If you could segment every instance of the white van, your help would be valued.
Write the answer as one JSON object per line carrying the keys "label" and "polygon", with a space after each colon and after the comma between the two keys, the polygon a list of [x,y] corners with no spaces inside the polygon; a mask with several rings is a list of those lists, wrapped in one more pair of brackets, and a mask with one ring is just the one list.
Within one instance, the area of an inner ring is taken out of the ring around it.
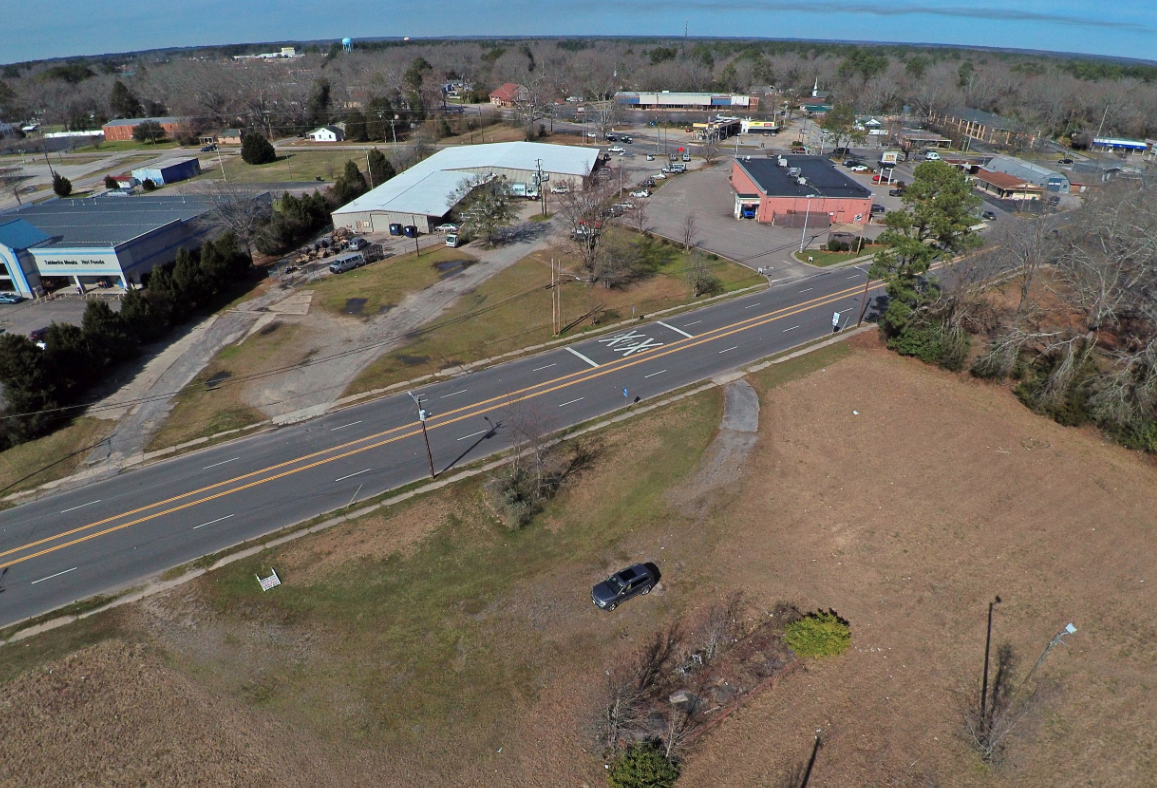
{"label": "white van", "polygon": [[359,252],[353,252],[344,254],[339,256],[330,264],[329,269],[331,273],[336,274],[343,273],[365,265],[366,262],[364,256]]}

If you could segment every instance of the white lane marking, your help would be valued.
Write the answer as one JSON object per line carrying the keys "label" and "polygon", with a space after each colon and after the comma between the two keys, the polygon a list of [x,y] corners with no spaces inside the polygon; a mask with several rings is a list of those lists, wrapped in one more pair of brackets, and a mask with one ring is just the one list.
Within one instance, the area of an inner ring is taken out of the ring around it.
{"label": "white lane marking", "polygon": [[465,389],[458,391],[448,394],[440,396],[441,399],[452,397],[462,393],[466,393],[468,391]]}
{"label": "white lane marking", "polygon": [[644,376],[645,379],[648,378],[663,374],[667,371],[663,370],[661,371],[649,374]]}
{"label": "white lane marking", "polygon": [[846,279],[856,279],[860,278],[856,275],[852,275],[854,276],[847,277]]}
{"label": "white lane marking", "polygon": [[744,307],[744,309],[748,309],[760,306],[760,303],[757,302],[750,305]]}
{"label": "white lane marking", "polygon": [[734,346],[718,352],[720,353],[720,354],[728,352],[732,350],[737,349],[738,346]]}
{"label": "white lane marking", "polygon": [[362,419],[351,423],[340,426],[336,428],[331,429],[331,431],[336,431],[344,429],[348,427],[356,425],[362,423]]}
{"label": "white lane marking", "polygon": [[53,575],[36,580],[31,582],[30,584],[37,584],[60,576],[68,573],[77,569],[77,567],[73,567],[73,568],[57,573]]}
{"label": "white lane marking", "polygon": [[836,314],[841,314],[845,312],[854,310],[856,308],[854,307],[850,307],[843,310],[841,310]]}
{"label": "white lane marking", "polygon": [[552,363],[545,366],[534,369],[531,371],[534,372],[541,371],[551,367],[556,366],[557,362],[556,363]]}
{"label": "white lane marking", "polygon": [[211,525],[218,523],[231,518],[235,516],[234,514],[231,514],[212,521],[207,522],[192,528],[195,530]]}
{"label": "white lane marking", "polygon": [[806,292],[807,292],[814,289],[815,288],[810,287],[808,288],[803,289],[797,292],[801,293]]}
{"label": "white lane marking", "polygon": [[72,507],[68,509],[60,511],[62,514],[66,513],[102,502],[99,499],[94,501],[84,504]]}
{"label": "white lane marking", "polygon": [[797,329],[801,326],[797,325],[787,329],[784,329],[783,333],[793,330]]}
{"label": "white lane marking", "polygon": [[343,480],[357,476],[372,470],[371,468],[367,468],[360,471],[335,479],[335,482],[339,482]]}
{"label": "white lane marking", "polygon": [[663,326],[680,334],[688,338],[694,338],[694,336],[689,333],[662,321],[656,321],[658,325]]}
{"label": "white lane marking", "polygon": [[464,440],[481,435],[486,434],[490,430],[483,430],[463,436],[456,439],[458,441]]}
{"label": "white lane marking", "polygon": [[697,321],[693,321],[690,323],[684,324],[684,327],[689,327],[691,326],[702,322],[702,320],[695,320]]}
{"label": "white lane marking", "polygon": [[575,356],[584,361],[593,367],[599,367],[600,365],[591,359],[579,352],[569,347],[564,348]]}
{"label": "white lane marking", "polygon": [[557,407],[563,407],[567,405],[575,403],[584,399],[586,397],[581,397],[561,404]]}
{"label": "white lane marking", "polygon": [[205,470],[217,467],[226,464],[230,463],[239,459],[239,456],[231,459],[213,464],[209,466],[205,466],[203,469]]}

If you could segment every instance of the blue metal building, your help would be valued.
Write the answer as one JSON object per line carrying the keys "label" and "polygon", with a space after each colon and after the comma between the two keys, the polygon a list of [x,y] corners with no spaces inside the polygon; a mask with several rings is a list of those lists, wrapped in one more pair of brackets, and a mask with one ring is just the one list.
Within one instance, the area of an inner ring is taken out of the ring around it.
{"label": "blue metal building", "polygon": [[147,179],[152,181],[156,186],[160,186],[185,180],[201,174],[200,162],[196,157],[168,159],[154,166],[140,168],[132,170],[132,176],[143,183]]}

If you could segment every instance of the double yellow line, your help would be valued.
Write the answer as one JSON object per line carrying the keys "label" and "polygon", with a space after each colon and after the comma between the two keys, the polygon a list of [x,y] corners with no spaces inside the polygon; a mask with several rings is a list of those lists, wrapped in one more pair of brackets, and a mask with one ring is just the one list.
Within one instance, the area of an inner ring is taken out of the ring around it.
{"label": "double yellow line", "polygon": [[[420,434],[417,423],[407,424],[175,496],[0,552],[0,568],[11,566],[163,516],[311,469]],[[718,328],[695,337],[682,339],[633,359],[621,359],[594,369],[582,370],[453,410],[427,423],[427,429],[438,429],[590,380],[784,319],[864,291],[862,287],[856,286]],[[124,522],[117,521],[206,493],[217,492]],[[6,558],[29,550],[36,551],[18,557]],[[49,544],[73,536],[78,537],[58,544]],[[228,489],[221,489],[247,480],[251,481]],[[879,282],[868,289],[880,288]]]}

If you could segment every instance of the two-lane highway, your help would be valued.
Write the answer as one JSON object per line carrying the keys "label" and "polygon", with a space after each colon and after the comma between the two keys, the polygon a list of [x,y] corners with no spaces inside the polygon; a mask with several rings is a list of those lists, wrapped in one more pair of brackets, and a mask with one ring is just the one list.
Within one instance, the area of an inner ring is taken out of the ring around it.
{"label": "two-lane highway", "polygon": [[[88,596],[118,588],[181,563],[428,476],[427,461],[414,401],[403,393],[294,425],[176,458],[0,513],[0,627]],[[697,382],[831,333],[836,313],[842,327],[857,323],[866,275],[859,267],[830,271],[736,299],[625,329],[430,385],[417,392],[430,415],[426,424],[438,473],[509,447],[511,417],[528,410],[548,429],[562,429]],[[869,299],[880,292],[874,283]]]}

